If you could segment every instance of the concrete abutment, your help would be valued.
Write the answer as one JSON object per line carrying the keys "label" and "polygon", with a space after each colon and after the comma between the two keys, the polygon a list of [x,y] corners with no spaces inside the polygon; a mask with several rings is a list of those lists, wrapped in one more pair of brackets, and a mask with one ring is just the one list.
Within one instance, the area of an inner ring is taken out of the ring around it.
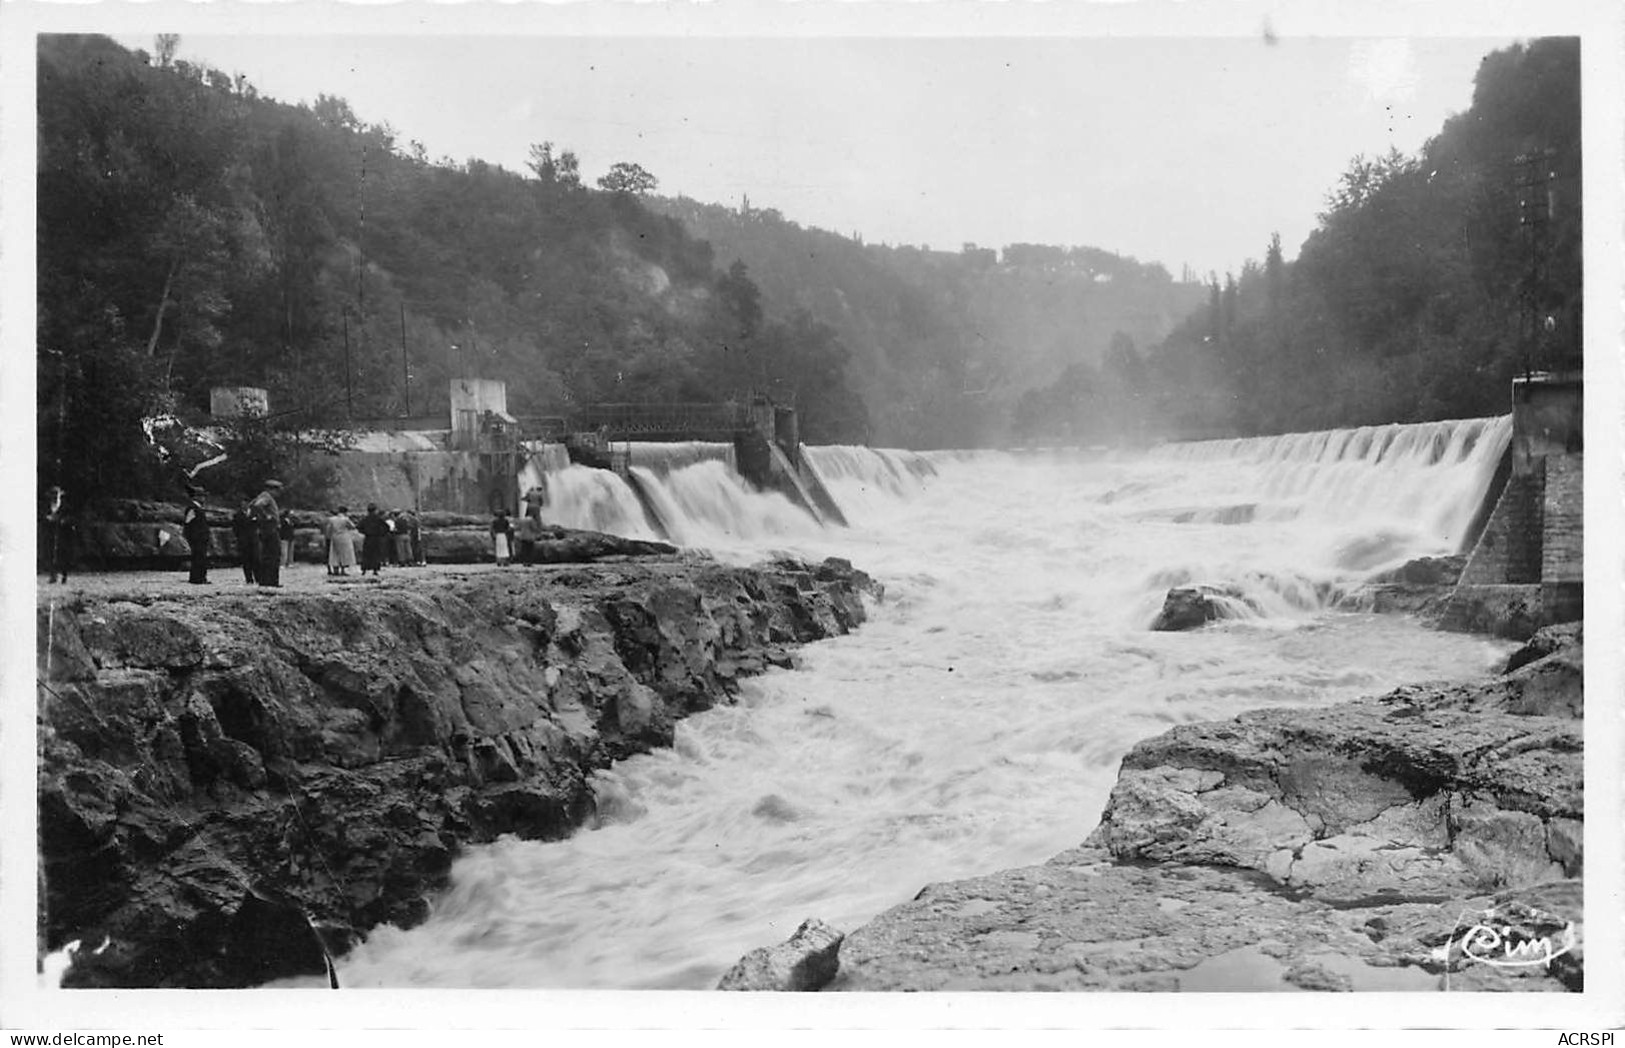
{"label": "concrete abutment", "polygon": [[1461,579],[1445,606],[1440,624],[1449,629],[1491,632],[1523,640],[1541,626],[1583,617],[1583,421],[1581,376],[1577,373],[1535,373],[1513,380],[1513,430],[1505,460],[1487,499],[1494,504],[1474,543]]}

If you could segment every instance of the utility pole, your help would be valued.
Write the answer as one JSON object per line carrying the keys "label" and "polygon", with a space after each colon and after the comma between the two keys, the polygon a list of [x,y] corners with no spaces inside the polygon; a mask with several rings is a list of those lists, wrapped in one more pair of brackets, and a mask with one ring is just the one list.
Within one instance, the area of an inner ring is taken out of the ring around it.
{"label": "utility pole", "polygon": [[350,345],[348,334],[348,319],[347,310],[342,312],[345,363],[346,413],[347,421],[351,419],[353,414],[351,375]]}
{"label": "utility pole", "polygon": [[403,377],[404,413],[409,418],[411,414],[410,405],[410,377],[407,353],[406,331],[404,303],[400,307],[400,319],[401,341]]}
{"label": "utility pole", "polygon": [[1555,326],[1546,324],[1546,308],[1548,304],[1547,269],[1549,250],[1549,227],[1555,202],[1555,148],[1547,148],[1515,156],[1513,182],[1517,195],[1518,222],[1527,250],[1526,267],[1519,296],[1519,339],[1526,377],[1534,371],[1536,363],[1546,364],[1538,351],[1540,342],[1547,337]]}

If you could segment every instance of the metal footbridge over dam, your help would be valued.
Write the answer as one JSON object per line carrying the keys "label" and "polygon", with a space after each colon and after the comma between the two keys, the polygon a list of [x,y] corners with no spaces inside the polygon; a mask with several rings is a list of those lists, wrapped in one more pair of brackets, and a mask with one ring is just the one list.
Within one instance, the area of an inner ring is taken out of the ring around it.
{"label": "metal footbridge over dam", "polygon": [[674,403],[660,404],[608,403],[591,405],[569,419],[555,420],[567,427],[569,433],[600,433],[606,440],[621,442],[647,440],[728,440],[755,427],[749,406],[736,402],[718,403]]}

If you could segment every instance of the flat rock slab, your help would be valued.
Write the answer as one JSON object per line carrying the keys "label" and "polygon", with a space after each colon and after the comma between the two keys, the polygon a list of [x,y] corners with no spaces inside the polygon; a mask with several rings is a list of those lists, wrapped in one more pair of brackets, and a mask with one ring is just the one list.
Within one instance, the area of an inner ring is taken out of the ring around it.
{"label": "flat rock slab", "polygon": [[[931,885],[909,903],[894,908],[847,936],[840,949],[840,972],[827,989],[834,991],[1154,991],[1158,992],[1431,991],[1450,989],[1563,991],[1573,968],[1504,969],[1466,962],[1458,951],[1440,957],[1440,950],[1467,930],[1466,916],[1507,905],[1512,896],[1394,897],[1345,908],[1288,893],[1255,871],[1213,866],[1117,866],[1103,850],[1079,847],[1042,864],[968,880]],[[1578,914],[1579,883],[1570,881],[1523,893],[1545,909]]]}

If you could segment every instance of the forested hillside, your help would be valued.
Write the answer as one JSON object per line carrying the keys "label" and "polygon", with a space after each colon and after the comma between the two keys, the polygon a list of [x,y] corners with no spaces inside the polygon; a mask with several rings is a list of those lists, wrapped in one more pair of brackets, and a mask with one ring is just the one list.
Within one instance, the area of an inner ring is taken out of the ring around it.
{"label": "forested hillside", "polygon": [[547,142],[533,145],[531,170],[523,176],[479,161],[431,160],[419,144],[399,142],[390,127],[363,122],[342,99],[325,96],[308,108],[260,97],[251,83],[173,59],[173,41],[158,40],[154,55],[130,52],[104,37],[42,37],[39,50],[38,286],[40,481],[103,494],[148,493],[169,484],[142,436],[141,418],[164,412],[199,416],[214,384],[264,386],[292,425],[342,424],[347,418],[445,414],[449,376],[476,375],[505,378],[514,414],[565,414],[581,404],[611,401],[716,401],[764,388],[798,405],[808,440],[863,440],[868,434],[867,410],[845,383],[846,348],[831,330],[803,316],[769,317],[747,272],[639,201],[656,180],[632,164],[621,164],[594,189],[582,184],[574,155]]}
{"label": "forested hillside", "polygon": [[876,440],[913,446],[973,446],[1007,440],[1013,405],[1023,393],[1049,384],[1070,367],[1100,363],[1114,344],[1149,345],[1163,338],[1207,293],[1200,285],[1175,283],[1161,264],[1146,264],[1096,248],[1011,243],[1000,250],[967,244],[957,251],[865,244],[862,239],[797,224],[773,209],[752,208],[747,201],[736,208],[681,199],[656,199],[650,203],[715,245],[720,255],[743,259],[771,309],[785,314],[802,310],[835,329],[854,355],[848,371],[865,402],[885,409],[873,414]]}
{"label": "forested hillside", "polygon": [[1356,157],[1331,193],[1315,228],[1289,263],[1277,238],[1257,261],[1209,287],[1208,302],[1140,361],[1120,353],[1102,369],[1074,368],[1057,383],[1028,397],[1017,412],[1016,431],[1037,438],[1110,436],[1123,401],[1133,402],[1134,430],[1146,436],[1246,435],[1498,414],[1507,411],[1510,379],[1521,370],[1578,366],[1583,315],[1579,42],[1552,37],[1494,52],[1480,64],[1470,109],[1451,118],[1415,156]]}

